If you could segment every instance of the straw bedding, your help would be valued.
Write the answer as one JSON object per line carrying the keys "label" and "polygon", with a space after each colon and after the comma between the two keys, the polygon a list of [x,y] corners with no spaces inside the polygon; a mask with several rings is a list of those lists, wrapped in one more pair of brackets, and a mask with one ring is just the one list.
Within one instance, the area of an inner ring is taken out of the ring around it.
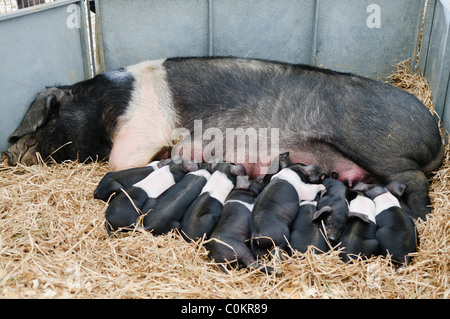
{"label": "straw bedding", "polygon": [[[175,231],[159,237],[140,231],[123,234],[109,238],[104,227],[106,203],[93,199],[92,194],[97,184],[107,171],[107,166],[102,163],[83,164],[69,161],[60,165],[46,164],[29,167],[0,165],[0,297],[5,298],[448,298],[450,294],[449,272],[450,258],[450,148],[447,144],[444,164],[431,178],[430,194],[433,206],[432,214],[424,221],[416,222],[421,239],[420,249],[409,266],[395,270],[390,264],[388,258],[378,257],[347,264],[338,258],[339,247],[323,255],[316,255],[311,252],[296,255],[283,261],[276,258],[268,263],[282,272],[282,276],[270,275],[244,269],[223,272],[208,260],[204,245],[186,243]],[[432,110],[430,94],[425,79],[416,74],[409,74],[406,63],[401,63],[389,78],[392,83],[414,93]]]}

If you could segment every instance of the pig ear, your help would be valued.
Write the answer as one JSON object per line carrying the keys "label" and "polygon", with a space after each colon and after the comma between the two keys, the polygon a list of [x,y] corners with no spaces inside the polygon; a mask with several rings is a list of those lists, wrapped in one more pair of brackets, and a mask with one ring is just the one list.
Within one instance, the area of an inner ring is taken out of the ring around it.
{"label": "pig ear", "polygon": [[218,165],[219,162],[216,158],[211,164],[210,162],[209,170],[211,173],[215,171],[217,165]]}
{"label": "pig ear", "polygon": [[19,138],[23,136],[34,132],[45,123],[51,110],[57,107],[63,94],[62,90],[56,88],[52,88],[43,91],[39,95],[34,101],[28,110],[19,126],[10,136],[8,140],[11,144],[12,143],[16,142]]}
{"label": "pig ear", "polygon": [[289,157],[289,152],[285,152],[279,155],[280,167],[282,169],[283,169],[291,165],[292,164]]}
{"label": "pig ear", "polygon": [[337,171],[331,171],[330,174],[330,178],[337,179],[338,179],[339,175]]}
{"label": "pig ear", "polygon": [[248,189],[250,185],[249,179],[248,175],[243,175],[245,176],[240,175],[236,177],[236,184],[235,189]]}
{"label": "pig ear", "polygon": [[235,176],[240,176],[247,175],[246,171],[243,165],[239,164],[235,165],[232,165],[230,168],[230,173]]}
{"label": "pig ear", "polygon": [[170,158],[166,159],[164,159],[160,161],[159,162],[157,165],[158,168],[160,168],[167,165],[171,164],[174,161]]}
{"label": "pig ear", "polygon": [[185,171],[186,172],[192,172],[197,171],[199,167],[198,163],[191,162],[187,162],[182,164],[183,168]]}
{"label": "pig ear", "polygon": [[407,187],[407,185],[400,183],[402,182],[397,181],[393,181],[389,183],[384,187],[387,189],[387,190],[398,198],[401,198],[404,192]]}
{"label": "pig ear", "polygon": [[369,223],[369,217],[366,215],[361,213],[349,211],[348,215],[349,219],[351,217],[356,217],[367,223]]}
{"label": "pig ear", "polygon": [[325,214],[326,213],[331,213],[333,211],[332,207],[328,206],[325,206],[321,208],[321,209],[314,213],[312,220],[314,220],[313,221],[321,217],[321,215]]}
{"label": "pig ear", "polygon": [[356,198],[358,194],[356,191],[352,191],[348,189],[347,188],[346,194],[346,198],[348,202],[349,202]]}
{"label": "pig ear", "polygon": [[354,191],[361,191],[365,192],[370,190],[370,185],[368,184],[366,184],[362,182],[358,182],[352,189]]}
{"label": "pig ear", "polygon": [[305,165],[299,165],[299,168],[301,172],[307,176],[310,182],[317,182],[322,181],[324,180],[326,176],[318,166],[314,164],[303,166]]}
{"label": "pig ear", "polygon": [[280,169],[283,169],[289,166],[290,165],[286,162],[280,161],[279,164]]}

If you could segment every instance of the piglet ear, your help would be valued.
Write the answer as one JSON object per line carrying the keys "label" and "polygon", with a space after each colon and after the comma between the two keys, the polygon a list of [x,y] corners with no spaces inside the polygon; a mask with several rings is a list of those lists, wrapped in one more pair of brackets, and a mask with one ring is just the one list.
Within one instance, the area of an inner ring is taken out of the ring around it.
{"label": "piglet ear", "polygon": [[257,181],[255,182],[262,183],[263,183],[263,177],[260,175],[258,175],[255,180]]}
{"label": "piglet ear", "polygon": [[364,192],[369,191],[371,187],[370,187],[371,185],[363,183],[364,182],[359,182],[351,189],[354,191],[360,191]]}
{"label": "piglet ear", "polygon": [[408,186],[398,181],[392,181],[386,185],[385,188],[391,193],[398,198],[401,198],[404,192],[407,187]]}
{"label": "piglet ear", "polygon": [[[160,161],[159,162],[157,165],[158,168],[160,168],[167,165],[170,165],[172,162],[177,163],[176,159],[173,160],[172,158],[167,158],[169,159],[164,159]],[[181,162],[181,159],[180,160]]]}
{"label": "piglet ear", "polygon": [[250,185],[250,183],[248,175],[243,175],[245,176],[240,175],[236,177],[236,184],[235,189],[248,189]]}
{"label": "piglet ear", "polygon": [[347,188],[346,194],[346,198],[348,202],[350,202],[357,197],[358,193],[356,191],[352,191],[348,189]]}
{"label": "piglet ear", "polygon": [[321,217],[323,214],[330,213],[333,211],[333,208],[329,206],[325,206],[321,208],[321,209],[314,213],[312,220],[314,221],[315,220]]}
{"label": "piglet ear", "polygon": [[182,164],[183,168],[186,172],[193,172],[198,170],[199,166],[199,164],[198,163],[190,162],[186,162]]}
{"label": "piglet ear", "polygon": [[235,176],[240,176],[247,175],[246,171],[244,166],[240,164],[236,164],[238,165],[232,165],[230,168],[230,173]]}
{"label": "piglet ear", "polygon": [[279,162],[280,168],[281,169],[283,169],[291,165],[292,164],[289,157],[289,152],[285,152],[279,155],[279,159],[280,163]]}
{"label": "piglet ear", "polygon": [[337,171],[331,171],[330,174],[330,178],[337,179],[338,179],[339,175]]}
{"label": "piglet ear", "polygon": [[219,162],[216,158],[214,161],[210,163],[209,170],[209,172],[213,173],[216,169],[216,165],[217,166]]}
{"label": "piglet ear", "polygon": [[45,123],[51,110],[59,106],[60,101],[63,95],[64,95],[63,91],[57,88],[50,88],[41,92],[31,105],[24,117],[21,123],[18,127],[10,136],[8,140],[10,143],[14,143],[23,136],[34,132]]}
{"label": "piglet ear", "polygon": [[349,219],[351,217],[356,217],[367,223],[369,223],[369,217],[366,215],[361,213],[349,211],[348,215]]}
{"label": "piglet ear", "polygon": [[325,175],[319,166],[318,166],[314,164],[303,166],[305,165],[299,165],[300,171],[307,176],[310,183],[317,183],[324,180],[325,179]]}

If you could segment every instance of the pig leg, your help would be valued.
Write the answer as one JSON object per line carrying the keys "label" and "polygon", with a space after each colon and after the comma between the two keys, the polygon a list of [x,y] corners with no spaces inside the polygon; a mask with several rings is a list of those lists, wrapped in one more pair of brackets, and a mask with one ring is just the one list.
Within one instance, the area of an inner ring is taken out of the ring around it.
{"label": "pig leg", "polygon": [[406,185],[407,185],[403,195],[406,202],[410,209],[411,216],[414,220],[418,218],[425,220],[426,215],[431,212],[431,203],[430,199],[428,195],[429,187],[428,180],[426,176],[422,171],[418,170],[412,170],[408,171],[405,171],[394,174],[388,177],[388,182],[393,181],[398,181]]}
{"label": "pig leg", "polygon": [[260,271],[264,273],[271,274],[276,271],[271,267],[266,266],[262,261],[256,259],[250,249],[245,243],[237,241],[234,243],[230,241],[235,252],[235,256],[237,257],[239,265],[241,265],[250,269],[255,269]]}
{"label": "pig leg", "polygon": [[256,261],[247,265],[246,264],[247,268],[252,269],[258,270],[269,275],[273,274],[274,273],[278,275],[279,274],[281,274],[273,268],[265,265],[263,261],[259,260],[257,261]]}

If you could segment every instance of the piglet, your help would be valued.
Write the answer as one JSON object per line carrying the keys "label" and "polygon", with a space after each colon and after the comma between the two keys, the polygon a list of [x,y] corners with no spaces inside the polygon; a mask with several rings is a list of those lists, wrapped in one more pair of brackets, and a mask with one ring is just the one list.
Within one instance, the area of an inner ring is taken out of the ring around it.
{"label": "piglet", "polygon": [[276,247],[278,247],[284,251],[287,247],[287,241],[290,235],[290,228],[294,220],[298,213],[300,200],[313,200],[318,192],[326,188],[320,184],[309,184],[310,180],[317,181],[322,173],[320,169],[314,164],[306,166],[299,164],[295,164],[283,169],[272,177],[270,183],[266,186],[257,199],[253,211],[252,223],[253,227],[251,243],[251,247],[255,256],[261,256],[266,254]]}
{"label": "piglet", "polygon": [[170,160],[164,160],[162,161],[154,161],[144,167],[132,168],[121,171],[115,172],[108,172],[102,179],[94,192],[94,198],[107,202],[109,198],[113,195],[119,194],[121,189],[126,189],[130,187],[134,184],[140,181],[149,175],[154,171],[170,163]]}
{"label": "piglet", "polygon": [[[276,162],[272,163],[272,165],[271,169],[275,172],[277,173],[273,174],[266,174],[263,179],[264,181],[264,185],[265,185],[269,184],[272,177],[281,170],[287,167],[292,165],[292,163],[289,156],[289,152],[284,152],[279,155],[278,162]],[[274,165],[279,165],[277,166]]]}
{"label": "piglet", "polygon": [[156,203],[156,198],[169,188],[179,181],[190,171],[194,171],[198,169],[198,164],[192,163],[172,163],[154,171],[146,177],[117,195],[110,203],[105,213],[106,221],[105,225],[109,234],[113,231],[131,226],[136,226],[141,213],[146,214],[146,211],[141,211],[143,205],[147,202],[149,198]]}
{"label": "piglet", "polygon": [[[217,225],[214,229],[206,246],[209,251],[209,255],[210,259],[218,263],[229,263],[231,267],[237,265],[254,269],[258,269],[264,272],[272,273],[273,269],[265,266],[256,260],[249,246],[251,221],[252,219],[252,210],[255,199],[264,187],[264,181],[260,176],[254,180],[249,181],[247,176],[238,176],[236,188],[229,194],[224,204],[221,217]],[[218,266],[223,270],[225,270],[223,265]]]}
{"label": "piglet", "polygon": [[329,247],[325,237],[325,232],[323,231],[320,219],[315,219],[314,216],[317,211],[317,205],[318,195],[313,201],[305,200],[301,201],[298,214],[293,223],[291,228],[289,241],[291,249],[304,253],[306,252],[309,246],[312,246],[315,253],[320,253],[328,251]]}
{"label": "piglet", "polygon": [[322,219],[324,223],[327,236],[332,244],[336,244],[342,232],[347,225],[348,215],[348,201],[352,199],[356,196],[356,193],[349,191],[347,187],[343,183],[336,179],[332,178],[327,178],[322,182],[325,187],[326,191],[322,193],[317,205],[317,211],[313,219]]}
{"label": "piglet", "polygon": [[154,235],[158,235],[166,233],[173,229],[180,229],[180,224],[184,214],[192,202],[196,199],[211,176],[207,169],[199,169],[199,170],[187,173],[180,181],[162,193],[155,201],[151,199],[147,200],[143,206],[142,211],[148,212],[143,221],[144,229],[151,231]]}
{"label": "piglet", "polygon": [[181,224],[182,235],[186,241],[196,240],[204,236],[208,237],[211,233],[219,220],[225,200],[236,184],[236,176],[243,176],[247,174],[243,165],[235,165],[231,163],[213,163],[211,166],[212,175],[211,176],[201,191],[200,195],[195,199],[184,214]]}
{"label": "piglet", "polygon": [[341,244],[344,249],[340,256],[346,263],[358,255],[369,258],[373,254],[377,253],[378,243],[376,236],[376,229],[377,229],[375,216],[376,210],[375,203],[365,195],[363,191],[357,191],[357,195],[354,199],[350,201],[348,217],[348,223],[341,236],[340,239]]}
{"label": "piglet", "polygon": [[[402,194],[405,186],[395,182],[392,182],[385,187],[381,186],[375,186],[365,193],[365,194],[375,202],[375,218],[377,226],[376,237],[379,244],[379,254],[385,256],[390,253],[394,265],[399,266],[408,264],[412,257],[407,255],[417,251],[418,238],[414,223],[412,220],[402,209],[399,201],[387,188],[391,189],[398,196]],[[397,193],[393,189],[401,189]]]}

